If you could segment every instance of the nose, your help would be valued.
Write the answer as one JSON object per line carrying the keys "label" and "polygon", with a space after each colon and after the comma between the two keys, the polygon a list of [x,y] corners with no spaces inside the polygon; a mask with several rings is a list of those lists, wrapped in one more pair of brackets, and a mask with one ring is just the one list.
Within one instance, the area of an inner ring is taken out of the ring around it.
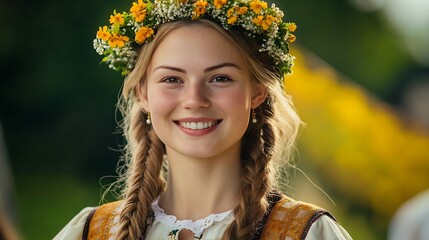
{"label": "nose", "polygon": [[182,105],[185,109],[194,110],[210,107],[209,94],[204,84],[200,83],[193,83],[188,85],[183,93],[183,98]]}

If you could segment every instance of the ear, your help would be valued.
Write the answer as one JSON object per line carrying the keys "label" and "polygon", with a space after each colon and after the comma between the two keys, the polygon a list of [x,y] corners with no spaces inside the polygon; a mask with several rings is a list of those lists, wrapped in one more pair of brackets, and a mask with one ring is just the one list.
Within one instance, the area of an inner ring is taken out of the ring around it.
{"label": "ear", "polygon": [[146,81],[139,81],[136,86],[135,92],[141,106],[146,112],[149,112],[149,105],[147,93],[147,85]]}
{"label": "ear", "polygon": [[253,90],[251,102],[251,108],[254,109],[264,102],[268,94],[268,92],[267,87],[263,85],[258,83],[253,88]]}

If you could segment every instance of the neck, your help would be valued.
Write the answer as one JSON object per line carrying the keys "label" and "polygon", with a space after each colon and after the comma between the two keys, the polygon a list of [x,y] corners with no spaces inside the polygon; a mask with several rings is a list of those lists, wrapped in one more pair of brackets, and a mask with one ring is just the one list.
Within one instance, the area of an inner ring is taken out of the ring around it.
{"label": "neck", "polygon": [[159,204],[167,214],[175,215],[178,220],[189,219],[194,221],[205,217],[211,214],[224,212],[234,208],[238,202],[240,179],[240,166],[239,153],[223,155],[222,157],[197,159],[191,158],[176,154],[169,154],[170,151],[167,151],[169,166],[166,191],[160,197]]}

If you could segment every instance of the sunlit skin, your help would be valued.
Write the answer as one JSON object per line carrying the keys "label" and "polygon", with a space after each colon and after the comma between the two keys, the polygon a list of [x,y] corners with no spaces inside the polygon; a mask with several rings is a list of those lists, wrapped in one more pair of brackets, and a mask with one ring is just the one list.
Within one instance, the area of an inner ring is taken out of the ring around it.
{"label": "sunlit skin", "polygon": [[[166,213],[174,215],[179,219],[197,220],[212,214],[226,211],[235,207],[239,190],[240,168],[240,141],[249,123],[251,109],[258,107],[266,98],[266,89],[261,85],[252,83],[249,72],[240,50],[224,36],[210,27],[201,25],[190,25],[171,31],[154,52],[147,71],[146,81],[141,85],[139,93],[143,108],[151,113],[152,127],[166,146],[169,168],[169,173],[166,192],[162,194],[159,203]],[[181,237],[188,239],[185,230]]]}

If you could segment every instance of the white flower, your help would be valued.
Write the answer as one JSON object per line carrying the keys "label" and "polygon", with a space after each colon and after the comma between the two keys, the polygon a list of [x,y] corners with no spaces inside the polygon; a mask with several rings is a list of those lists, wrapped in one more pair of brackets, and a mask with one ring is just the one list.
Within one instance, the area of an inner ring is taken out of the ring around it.
{"label": "white flower", "polygon": [[[287,35],[281,22],[284,14],[274,3],[268,8],[264,9],[258,14],[250,10],[237,16],[237,21],[232,25],[228,23],[229,18],[228,11],[235,8],[246,6],[249,10],[251,0],[229,0],[228,3],[218,10],[213,3],[213,0],[205,0],[209,3],[206,8],[206,12],[202,17],[207,16],[221,25],[224,29],[228,30],[233,26],[241,26],[244,30],[245,34],[257,40],[261,45],[260,52],[267,52],[274,60],[278,65],[279,68],[288,71],[293,62],[293,57],[289,55],[287,45]],[[121,27],[119,31],[121,35],[129,37],[129,41],[125,42],[125,46],[112,48],[107,42],[100,39],[94,39],[93,44],[94,48],[98,54],[106,56],[104,61],[109,64],[109,68],[120,70],[124,74],[128,73],[134,66],[137,56],[138,48],[134,39],[136,32],[142,27],[148,27],[154,29],[167,22],[183,19],[191,20],[194,13],[194,1],[162,0],[147,0],[152,6],[147,12],[145,21],[137,22],[130,15],[130,13],[124,13],[126,17],[125,27]],[[261,15],[265,18],[268,14],[280,20],[272,22],[267,30],[263,30],[260,26],[255,24],[252,20]],[[110,33],[113,33],[114,29],[112,25],[109,28]]]}

